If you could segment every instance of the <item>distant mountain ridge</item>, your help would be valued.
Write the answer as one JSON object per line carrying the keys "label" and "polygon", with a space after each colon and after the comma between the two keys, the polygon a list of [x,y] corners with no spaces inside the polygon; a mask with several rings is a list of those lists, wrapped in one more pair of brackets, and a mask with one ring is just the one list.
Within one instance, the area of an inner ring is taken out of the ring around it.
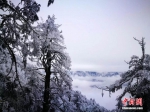
{"label": "distant mountain ridge", "polygon": [[71,70],[70,75],[75,76],[79,76],[84,77],[88,76],[97,77],[101,76],[102,77],[110,77],[119,75],[123,72],[102,72],[102,73],[91,71],[72,71]]}

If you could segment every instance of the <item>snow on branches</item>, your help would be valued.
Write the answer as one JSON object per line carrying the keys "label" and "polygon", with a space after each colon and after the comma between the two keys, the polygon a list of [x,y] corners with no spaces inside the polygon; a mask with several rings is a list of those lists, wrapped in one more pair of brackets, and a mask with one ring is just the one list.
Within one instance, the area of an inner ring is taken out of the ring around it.
{"label": "snow on branches", "polygon": [[150,86],[150,55],[146,54],[145,53],[145,46],[144,39],[143,37],[141,41],[134,38],[134,39],[138,41],[141,46],[142,50],[142,56],[140,59],[139,57],[134,55],[131,57],[131,61],[130,61],[126,64],[129,64],[129,70],[121,75],[121,79],[117,81],[112,85],[107,88],[109,91],[114,92],[117,90],[122,88],[123,84],[126,84],[125,88],[122,94],[117,98],[118,102],[118,108],[120,108],[120,102],[122,98],[126,93],[130,93],[132,97],[143,97],[148,94],[149,94]]}

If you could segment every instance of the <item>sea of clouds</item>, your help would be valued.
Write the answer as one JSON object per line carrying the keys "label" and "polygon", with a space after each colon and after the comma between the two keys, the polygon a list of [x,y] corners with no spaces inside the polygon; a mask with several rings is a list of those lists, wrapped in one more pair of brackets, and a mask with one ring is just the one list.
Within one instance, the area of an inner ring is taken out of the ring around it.
{"label": "sea of clouds", "polygon": [[[115,83],[115,81],[120,79],[120,75],[109,77],[104,77],[98,76],[100,77],[86,76],[87,77],[80,76],[74,75],[76,76],[72,76],[73,81],[72,85],[73,83],[73,88],[74,90],[78,90],[79,91],[89,99],[91,99],[89,98],[95,99],[96,102],[100,104],[100,106],[102,106],[109,110],[115,109],[117,107],[115,106],[117,103],[116,99],[118,95],[120,95],[123,91],[123,89],[119,90],[114,93],[111,93],[111,97],[109,96],[109,92],[107,91],[103,91],[104,92],[104,96],[102,97],[102,90],[100,89],[94,88],[90,86],[95,85],[102,87],[105,87],[110,85],[114,83]],[[124,97],[129,97],[129,94],[128,94]]]}

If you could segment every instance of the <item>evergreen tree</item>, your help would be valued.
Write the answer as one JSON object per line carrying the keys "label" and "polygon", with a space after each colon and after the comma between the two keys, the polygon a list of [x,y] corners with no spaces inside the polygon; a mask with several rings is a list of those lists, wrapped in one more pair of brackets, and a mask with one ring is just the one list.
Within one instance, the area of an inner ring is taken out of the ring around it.
{"label": "evergreen tree", "polygon": [[149,108],[150,102],[150,96],[149,98],[150,92],[150,55],[146,54],[145,53],[145,44],[144,39],[143,37],[141,41],[134,38],[137,42],[138,41],[142,49],[142,56],[140,59],[139,57],[134,55],[131,57],[131,61],[126,64],[129,64],[129,70],[121,75],[121,79],[116,81],[115,84],[112,85],[106,88],[111,92],[114,92],[122,88],[123,84],[127,83],[126,84],[127,86],[125,88],[123,92],[119,97],[118,95],[117,101],[118,99],[118,103],[117,105],[119,110],[121,111],[121,106],[123,95],[124,97],[126,93],[130,93],[133,98],[142,98],[143,102],[143,112],[147,112],[150,111],[150,106]]}
{"label": "evergreen tree", "polygon": [[48,112],[49,108],[52,108],[48,106],[51,104],[51,97],[53,96],[50,96],[51,88],[51,80],[52,78],[55,79],[55,83],[59,84],[57,85],[65,86],[71,89],[71,79],[68,74],[68,70],[70,70],[70,62],[71,64],[70,58],[66,52],[65,51],[66,48],[65,48],[63,40],[63,37],[58,29],[59,26],[55,24],[54,23],[55,18],[54,16],[52,17],[49,16],[45,23],[39,23],[37,27],[34,28],[37,33],[38,31],[38,36],[36,33],[32,32],[32,36],[31,37],[33,40],[34,49],[32,53],[38,55],[37,63],[41,66],[45,68],[42,69],[44,69],[46,74],[45,77],[45,84],[44,95],[43,112]]}

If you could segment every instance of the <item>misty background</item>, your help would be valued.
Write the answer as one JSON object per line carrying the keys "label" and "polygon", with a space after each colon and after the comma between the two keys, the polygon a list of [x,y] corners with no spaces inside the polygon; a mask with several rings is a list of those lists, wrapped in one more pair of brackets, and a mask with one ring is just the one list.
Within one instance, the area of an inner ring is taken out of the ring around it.
{"label": "misty background", "polygon": [[[111,95],[109,95],[109,91],[103,91],[104,95],[102,98],[102,90],[100,89],[94,88],[90,86],[95,85],[100,87],[104,87],[105,89],[105,87],[110,85],[114,83],[116,80],[120,79],[120,76],[119,75],[110,77],[100,77],[102,76],[98,77],[88,76],[84,77],[75,75],[76,76],[72,76],[73,81],[72,85],[73,83],[73,89],[76,90],[81,91],[82,94],[85,95],[88,99],[93,98],[91,99],[95,99],[96,102],[100,104],[100,106],[102,106],[109,110],[115,109],[117,107],[115,106],[117,103],[116,99],[118,95],[120,95],[123,91],[123,89],[120,90],[115,92],[116,93],[111,93]],[[101,80],[99,81],[92,81],[90,80],[94,79]],[[126,94],[127,98],[129,97]]]}

